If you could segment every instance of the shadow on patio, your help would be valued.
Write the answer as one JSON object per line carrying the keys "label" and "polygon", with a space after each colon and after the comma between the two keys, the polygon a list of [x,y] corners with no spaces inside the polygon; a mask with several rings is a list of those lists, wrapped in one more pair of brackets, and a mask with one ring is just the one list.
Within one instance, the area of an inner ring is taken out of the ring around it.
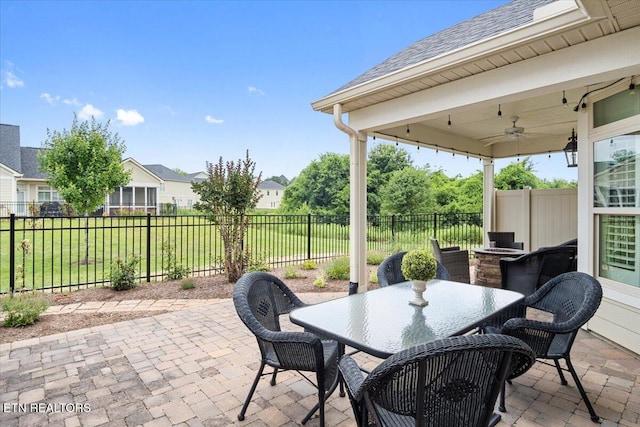
{"label": "shadow on patio", "polygon": [[[236,418],[258,366],[259,353],[255,339],[237,317],[231,299],[225,299],[203,306],[146,318],[0,345],[0,423],[4,426],[32,425],[97,426],[176,426],[270,426],[297,425],[316,400],[315,390],[297,374],[282,373],[275,388],[261,380],[243,423]],[[585,331],[581,331],[573,347],[572,360],[590,398],[604,425],[636,426],[640,422],[640,357],[616,347]],[[499,425],[538,426],[584,426],[593,425],[571,378],[567,387],[561,385],[555,368],[537,362],[533,368],[507,388],[507,411]],[[341,398],[335,393],[327,402],[327,426],[355,426],[354,417],[347,397]],[[312,303],[341,294],[300,294],[303,301]],[[359,353],[358,361],[371,368],[380,361]],[[315,417],[307,425],[318,425]],[[32,408],[31,403],[44,404]]]}

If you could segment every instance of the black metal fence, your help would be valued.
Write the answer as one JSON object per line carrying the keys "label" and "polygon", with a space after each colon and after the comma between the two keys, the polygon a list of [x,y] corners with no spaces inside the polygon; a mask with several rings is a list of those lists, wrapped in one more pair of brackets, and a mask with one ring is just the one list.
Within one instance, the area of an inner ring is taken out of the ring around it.
{"label": "black metal fence", "polygon": [[[75,289],[110,283],[111,263],[118,259],[138,258],[139,281],[160,281],[165,279],[171,267],[187,268],[191,276],[222,274],[224,249],[217,228],[203,216],[157,216],[93,217],[19,217],[13,214],[0,220],[0,294],[22,289],[53,290]],[[306,260],[321,262],[349,255],[349,216],[310,215],[253,215],[244,240],[244,246],[251,253],[251,265],[267,265],[272,268],[297,265]],[[367,230],[369,251],[388,253],[403,249],[428,246],[429,235],[438,238],[443,246],[455,244],[468,249],[482,242],[482,213],[374,216],[369,218]]]}

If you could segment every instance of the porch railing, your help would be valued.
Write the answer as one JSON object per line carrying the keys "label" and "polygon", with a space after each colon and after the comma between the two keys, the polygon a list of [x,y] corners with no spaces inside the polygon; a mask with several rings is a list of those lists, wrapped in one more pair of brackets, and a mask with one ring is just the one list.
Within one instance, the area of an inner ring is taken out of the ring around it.
{"label": "porch railing", "polygon": [[[13,214],[0,220],[0,294],[21,289],[52,290],[72,289],[95,286],[109,283],[112,264],[117,258],[140,257],[138,281],[162,281],[166,276],[170,263],[189,269],[191,276],[222,274],[224,248],[217,229],[203,216],[156,216],[149,214],[142,216],[102,217],[44,217],[34,216],[20,217]],[[349,255],[349,217],[342,215],[253,215],[243,243],[251,255],[252,265],[265,264],[273,268],[299,264],[306,260],[321,262]],[[447,214],[371,216],[368,222],[368,250],[387,253],[417,247],[428,247],[428,236],[436,236],[444,245],[455,244],[467,249],[482,242],[481,213]]]}

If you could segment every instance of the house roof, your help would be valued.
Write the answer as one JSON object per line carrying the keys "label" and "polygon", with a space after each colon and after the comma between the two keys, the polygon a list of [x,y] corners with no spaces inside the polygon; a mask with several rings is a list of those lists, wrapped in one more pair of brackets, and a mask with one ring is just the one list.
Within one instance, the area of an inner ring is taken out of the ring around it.
{"label": "house roof", "polygon": [[488,160],[562,151],[572,130],[578,128],[576,107],[606,93],[624,89],[634,82],[637,86],[640,73],[640,51],[636,47],[640,34],[640,0],[515,0],[509,3],[418,41],[325,97],[312,103],[313,109],[339,117],[348,113],[348,127],[369,137]]}
{"label": "house roof", "polygon": [[517,0],[494,9],[420,40],[394,55],[338,89],[333,93],[355,86],[440,55],[505,32],[511,29],[519,27],[533,21],[533,11],[537,8],[556,0]]}
{"label": "house roof", "polygon": [[163,165],[157,164],[151,165],[143,165],[144,169],[145,168],[163,180],[167,181],[192,182],[188,175],[186,176],[182,175],[171,169]]}
{"label": "house roof", "polygon": [[22,172],[20,157],[20,131],[19,126],[3,124],[0,124],[0,162],[10,169],[16,172]]}
{"label": "house roof", "polygon": [[266,181],[261,182],[258,188],[264,190],[282,190],[286,188],[282,185],[272,180],[264,180]]}
{"label": "house roof", "polygon": [[39,170],[39,161],[37,156],[39,151],[41,150],[40,148],[30,147],[21,147],[20,150],[22,172],[24,179],[31,179],[46,180],[46,175]]}
{"label": "house roof", "polygon": [[[636,0],[604,0],[600,1],[580,0],[515,0],[504,5],[420,40],[324,97],[311,104],[315,110],[333,114],[334,105],[341,105],[342,112],[347,113],[478,75],[528,61],[591,41],[640,26],[640,3]],[[575,82],[580,86],[606,82],[607,78],[592,82]],[[620,45],[620,49],[632,48]]]}
{"label": "house roof", "polygon": [[206,180],[207,178],[207,174],[201,171],[199,172],[191,173],[186,175],[187,178],[192,182],[201,182]]}

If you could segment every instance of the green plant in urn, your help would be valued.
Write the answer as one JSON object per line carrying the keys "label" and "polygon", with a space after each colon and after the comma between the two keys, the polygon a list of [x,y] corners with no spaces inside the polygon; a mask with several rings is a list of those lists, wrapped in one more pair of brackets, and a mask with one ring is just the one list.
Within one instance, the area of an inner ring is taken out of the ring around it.
{"label": "green plant in urn", "polygon": [[435,278],[437,265],[433,254],[426,250],[411,250],[405,254],[402,260],[401,269],[403,276],[413,282],[412,290],[415,292],[415,298],[408,303],[419,306],[424,307],[429,303],[424,299],[422,295],[426,289],[426,282]]}

